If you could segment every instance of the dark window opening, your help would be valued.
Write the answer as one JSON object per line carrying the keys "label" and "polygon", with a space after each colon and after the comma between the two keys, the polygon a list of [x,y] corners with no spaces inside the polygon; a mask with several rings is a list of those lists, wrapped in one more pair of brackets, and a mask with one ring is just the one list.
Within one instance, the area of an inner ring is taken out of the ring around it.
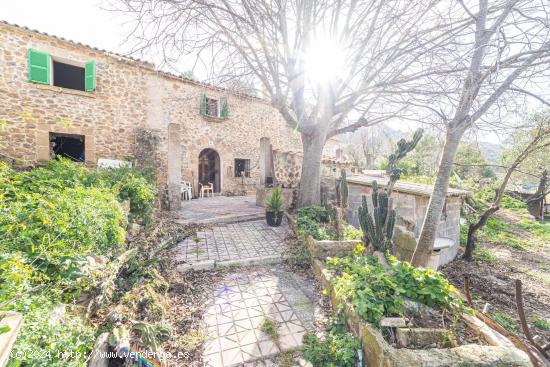
{"label": "dark window opening", "polygon": [[206,97],[206,115],[215,117],[219,117],[218,110],[218,100]]}
{"label": "dark window opening", "polygon": [[84,67],[80,67],[62,63],[61,62],[53,61],[53,85],[59,87],[77,90],[85,91],[85,71]]}
{"label": "dark window opening", "polygon": [[235,159],[235,177],[250,177],[250,159]]}
{"label": "dark window opening", "polygon": [[78,162],[85,162],[85,137],[81,135],[70,135],[50,133],[50,141],[52,153],[52,158],[60,157],[64,157],[72,160]]}

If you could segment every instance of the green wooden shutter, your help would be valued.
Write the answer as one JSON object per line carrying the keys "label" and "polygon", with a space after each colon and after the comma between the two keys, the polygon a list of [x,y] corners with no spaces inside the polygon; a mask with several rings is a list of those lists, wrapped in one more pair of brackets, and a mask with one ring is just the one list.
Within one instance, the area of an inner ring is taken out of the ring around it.
{"label": "green wooden shutter", "polygon": [[36,51],[38,50],[28,49],[28,75],[29,81],[36,83],[45,84],[50,84],[50,71],[51,59],[49,54],[44,52]]}
{"label": "green wooden shutter", "polygon": [[85,91],[90,92],[91,92],[95,90],[96,82],[95,77],[96,65],[94,61],[90,61],[85,63]]}
{"label": "green wooden shutter", "polygon": [[223,97],[220,100],[221,111],[220,112],[220,117],[224,119],[228,118],[229,114],[229,111],[227,98]]}
{"label": "green wooden shutter", "polygon": [[202,115],[206,115],[207,107],[207,98],[206,94],[202,94],[200,102],[200,114]]}

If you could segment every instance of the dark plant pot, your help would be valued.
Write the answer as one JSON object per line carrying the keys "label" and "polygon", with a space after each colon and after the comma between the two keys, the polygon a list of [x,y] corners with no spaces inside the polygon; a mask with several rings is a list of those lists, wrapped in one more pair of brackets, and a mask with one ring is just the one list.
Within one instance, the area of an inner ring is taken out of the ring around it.
{"label": "dark plant pot", "polygon": [[283,216],[283,212],[281,211],[279,212],[266,212],[266,220],[268,225],[273,227],[277,227],[281,225],[282,220]]}

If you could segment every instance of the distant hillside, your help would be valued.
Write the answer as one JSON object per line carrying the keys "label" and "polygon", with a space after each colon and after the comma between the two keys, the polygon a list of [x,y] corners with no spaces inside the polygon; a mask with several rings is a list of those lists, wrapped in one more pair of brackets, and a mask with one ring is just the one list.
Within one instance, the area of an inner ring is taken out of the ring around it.
{"label": "distant hillside", "polygon": [[477,142],[482,155],[489,163],[494,164],[499,164],[503,150],[503,146],[501,144],[497,144],[488,142]]}
{"label": "distant hillside", "polygon": [[[480,141],[476,143],[480,150],[482,156],[489,164],[499,164],[503,149],[503,145],[489,142]],[[407,132],[391,128],[383,124],[376,126],[380,133],[380,134],[386,142],[384,152],[394,148],[390,145],[395,143],[400,139],[412,136],[412,132]],[[362,129],[357,130],[357,131],[339,136],[338,139],[344,144],[348,144],[361,145],[362,141],[361,133]]]}

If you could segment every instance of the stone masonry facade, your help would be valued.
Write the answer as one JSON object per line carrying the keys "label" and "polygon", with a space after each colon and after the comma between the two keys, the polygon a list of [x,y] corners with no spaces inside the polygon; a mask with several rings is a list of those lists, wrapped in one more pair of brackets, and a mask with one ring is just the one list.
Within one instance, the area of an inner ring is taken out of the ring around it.
{"label": "stone masonry facade", "polygon": [[[67,134],[85,137],[85,163],[94,166],[100,158],[133,161],[136,150],[136,132],[140,130],[155,135],[158,141],[155,163],[159,185],[175,195],[182,180],[192,182],[197,191],[199,178],[199,156],[204,149],[211,148],[218,155],[219,191],[223,193],[250,191],[260,182],[260,139],[267,139],[272,148],[281,151],[301,152],[301,136],[287,126],[278,112],[262,99],[231,93],[225,90],[158,71],[152,64],[97,49],[10,24],[0,22],[0,154],[29,163],[51,160],[50,133]],[[75,64],[96,61],[96,86],[93,93],[30,82],[28,78],[28,49],[46,52],[56,59]],[[225,119],[202,116],[199,110],[201,98],[205,94],[210,98],[228,100],[229,117]],[[249,177],[235,177],[235,159],[249,160]]]}

